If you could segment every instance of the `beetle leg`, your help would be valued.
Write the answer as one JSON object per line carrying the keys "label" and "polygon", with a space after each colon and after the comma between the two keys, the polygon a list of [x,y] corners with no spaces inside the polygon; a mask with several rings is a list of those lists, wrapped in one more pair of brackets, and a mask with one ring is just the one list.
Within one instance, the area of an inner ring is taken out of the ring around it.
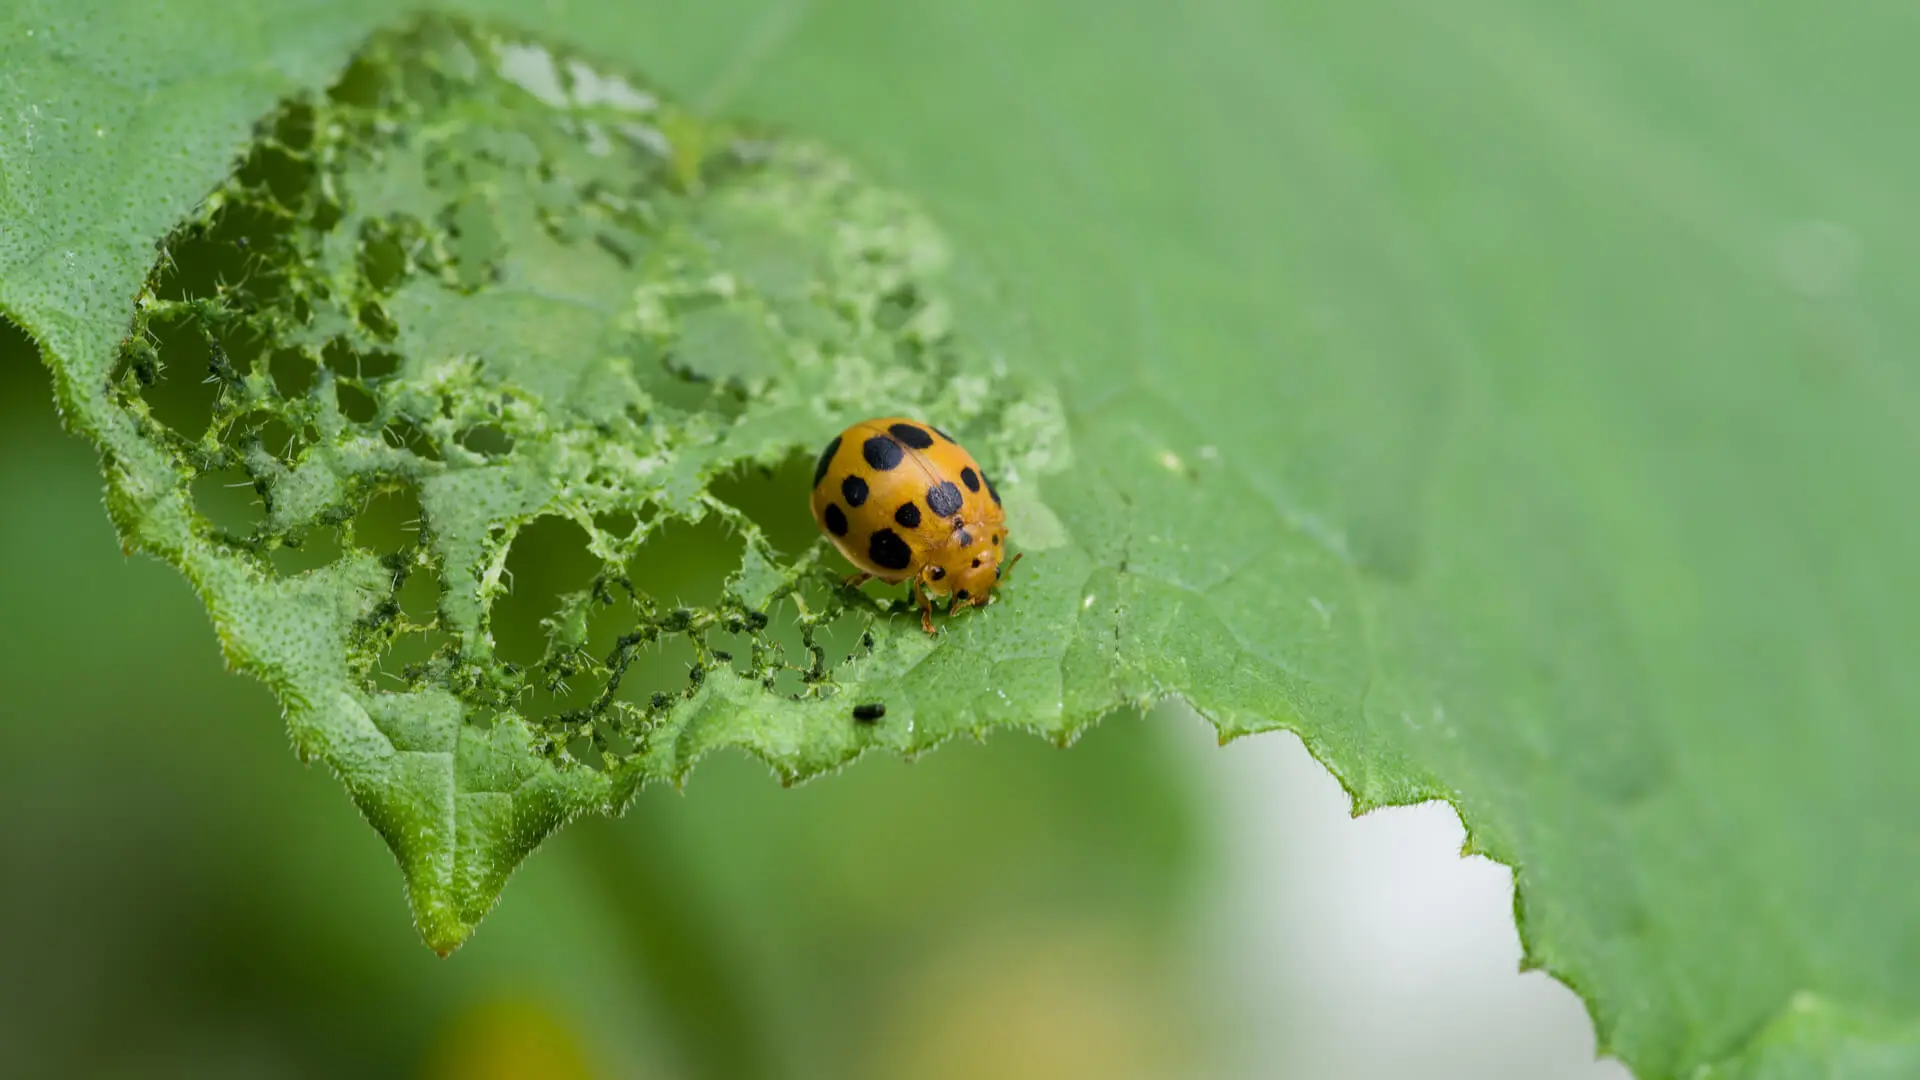
{"label": "beetle leg", "polygon": [[850,588],[856,588],[862,585],[867,581],[872,578],[873,574],[866,572],[857,572],[847,576],[843,581],[844,586]]}
{"label": "beetle leg", "polygon": [[923,629],[930,635],[938,633],[932,621],[932,606],[931,601],[919,582],[918,578],[910,579],[910,591],[918,601],[922,609],[922,619]]}

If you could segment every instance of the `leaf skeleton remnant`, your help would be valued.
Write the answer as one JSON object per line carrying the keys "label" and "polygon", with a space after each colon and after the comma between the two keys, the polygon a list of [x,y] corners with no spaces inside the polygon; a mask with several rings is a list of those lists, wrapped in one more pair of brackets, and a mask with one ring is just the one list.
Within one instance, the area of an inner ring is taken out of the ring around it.
{"label": "leaf skeleton remnant", "polygon": [[[948,249],[927,219],[817,147],[696,117],[629,80],[561,52],[466,24],[432,20],[374,38],[328,93],[289,101],[264,123],[243,165],[164,243],[108,388],[119,418],[105,435],[112,512],[127,541],[179,564],[204,594],[231,660],[266,679],[282,697],[299,751],[332,765],[401,861],[422,935],[443,953],[466,938],[520,860],[570,815],[617,810],[645,780],[678,779],[708,749],[741,746],[791,781],[840,764],[872,744],[914,751],[969,725],[973,705],[948,706],[949,725],[914,725],[914,694],[897,682],[934,650],[900,606],[842,588],[823,542],[782,540],[788,519],[806,525],[804,480],[761,503],[720,497],[742,469],[777,469],[856,418],[883,408],[935,417],[968,437],[1013,492],[1065,456],[1060,410],[1048,392],[1019,385],[1001,355],[955,330]],[[586,572],[568,588],[515,596],[514,554],[552,522],[584,541]],[[666,536],[696,536],[695,557],[738,551],[717,597],[683,603]],[[526,656],[511,655],[503,608],[535,603],[540,630]],[[888,688],[889,724],[880,714],[865,686]]]}

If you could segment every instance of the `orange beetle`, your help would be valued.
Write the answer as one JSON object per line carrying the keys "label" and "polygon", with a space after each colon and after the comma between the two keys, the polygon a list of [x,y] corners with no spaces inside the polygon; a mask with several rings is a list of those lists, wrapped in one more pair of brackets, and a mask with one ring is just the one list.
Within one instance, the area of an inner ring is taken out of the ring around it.
{"label": "orange beetle", "polygon": [[949,615],[962,605],[983,606],[1019,556],[1005,561],[1007,531],[999,493],[971,455],[940,429],[906,417],[869,419],[853,424],[830,442],[819,458],[810,498],[814,520],[844,556],[860,570],[847,580],[853,586],[875,577],[892,585],[907,581],[922,610],[923,629],[934,634],[931,596],[951,599]]}

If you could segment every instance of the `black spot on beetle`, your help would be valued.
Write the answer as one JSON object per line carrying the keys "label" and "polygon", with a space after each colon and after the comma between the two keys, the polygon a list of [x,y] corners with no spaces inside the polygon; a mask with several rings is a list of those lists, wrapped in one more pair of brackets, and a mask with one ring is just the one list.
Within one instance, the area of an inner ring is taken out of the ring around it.
{"label": "black spot on beetle", "polygon": [[837,537],[845,537],[849,524],[845,515],[837,503],[829,503],[823,513],[823,519],[830,532]]}
{"label": "black spot on beetle", "polygon": [[942,481],[931,486],[928,491],[927,502],[930,509],[938,516],[946,517],[958,513],[963,505],[963,498],[957,486],[950,481]]}
{"label": "black spot on beetle", "polygon": [[972,568],[976,569],[980,567],[982,561],[980,557],[975,557],[972,561]]}
{"label": "black spot on beetle", "polygon": [[874,564],[888,570],[905,570],[912,562],[912,550],[906,542],[889,527],[874,531],[869,540],[868,551],[869,557]]}
{"label": "black spot on beetle", "polygon": [[1002,543],[1003,535],[996,533],[992,538],[992,543],[997,546],[998,546]]}
{"label": "black spot on beetle", "polygon": [[923,429],[915,425],[904,423],[896,423],[889,426],[888,430],[894,437],[907,446],[917,450],[923,450],[933,445],[933,438]]}
{"label": "black spot on beetle", "polygon": [[884,434],[868,438],[864,443],[862,449],[863,457],[870,466],[879,471],[888,471],[898,466],[904,457],[904,451],[899,443]]}
{"label": "black spot on beetle", "polygon": [[881,703],[864,703],[854,707],[851,714],[855,720],[868,723],[876,721],[884,717],[886,713],[886,706]]}
{"label": "black spot on beetle", "polygon": [[954,537],[955,542],[962,548],[970,547],[974,543],[974,539],[972,535],[964,530],[959,530]]}
{"label": "black spot on beetle", "polygon": [[955,598],[959,600],[966,600],[970,598],[970,594],[968,590],[964,589],[959,589],[954,594]]}
{"label": "black spot on beetle", "polygon": [[842,438],[836,435],[825,449],[818,460],[814,482],[815,488],[821,483],[830,467],[831,463],[842,443]]}
{"label": "black spot on beetle", "polygon": [[841,489],[843,496],[850,507],[857,508],[863,505],[869,495],[869,485],[862,477],[855,475],[849,475],[842,482]]}
{"label": "black spot on beetle", "polygon": [[906,528],[915,528],[920,525],[922,518],[921,512],[915,503],[909,501],[899,506],[894,515],[895,522]]}
{"label": "black spot on beetle", "polygon": [[980,489],[980,478],[972,467],[964,467],[961,473],[961,480],[970,491],[977,493]]}

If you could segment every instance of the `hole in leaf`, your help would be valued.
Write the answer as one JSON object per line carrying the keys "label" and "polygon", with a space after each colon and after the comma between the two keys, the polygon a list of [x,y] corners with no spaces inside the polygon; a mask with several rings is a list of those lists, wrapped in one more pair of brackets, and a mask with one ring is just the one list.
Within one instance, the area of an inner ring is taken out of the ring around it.
{"label": "hole in leaf", "polygon": [[439,574],[434,567],[417,565],[410,568],[406,581],[396,593],[396,601],[399,605],[403,616],[411,623],[418,625],[430,624],[437,620],[442,589]]}
{"label": "hole in leaf", "polygon": [[[808,647],[799,607],[790,596],[777,602],[769,613],[769,622],[764,634],[766,642],[774,647],[781,669],[774,680],[773,692],[791,696],[803,694],[809,686],[808,676],[816,672],[814,655]],[[822,622],[815,613],[811,631],[814,644],[822,653],[817,673],[820,678],[829,677],[833,669],[846,659],[857,645],[864,629],[865,620],[856,613],[845,611],[830,622]],[[826,598],[823,590],[811,599],[803,592],[807,611],[817,613],[823,611]]]}
{"label": "hole in leaf", "polygon": [[636,632],[639,625],[639,612],[624,589],[589,590],[558,595],[555,610],[546,617],[546,656],[543,664],[528,671],[528,692],[521,704],[523,714],[538,720],[566,713],[583,714],[597,706],[619,662],[620,640]]}
{"label": "hole in leaf", "polygon": [[[344,210],[337,201],[321,196],[314,200],[311,212],[308,216],[309,225],[314,232],[323,234],[332,230],[344,216]],[[303,324],[308,320],[308,314],[303,311],[297,320]]]}
{"label": "hole in leaf", "polygon": [[616,756],[630,755],[634,749],[634,740],[622,732],[611,717],[603,717],[594,727],[594,732],[598,736],[604,752]]}
{"label": "hole in leaf", "polygon": [[382,380],[390,377],[397,372],[401,364],[401,358],[395,353],[384,350],[372,350],[359,354],[359,378],[363,380]]}
{"label": "hole in leaf", "polygon": [[359,424],[372,423],[379,416],[379,405],[375,398],[366,391],[345,381],[336,381],[335,387],[336,398],[341,412],[349,421]]}
{"label": "hole in leaf", "polygon": [[830,672],[866,650],[863,641],[870,628],[872,619],[869,614],[850,609],[844,610],[828,621],[815,624],[815,640],[822,650],[825,668]]}
{"label": "hole in leaf", "polygon": [[152,320],[148,325],[161,366],[157,383],[144,389],[141,395],[155,419],[171,430],[191,439],[198,439],[208,428],[223,387],[212,371],[209,341],[199,320],[188,314]]}
{"label": "hole in leaf", "polygon": [[594,520],[596,528],[615,539],[623,539],[631,536],[638,525],[638,518],[633,512],[621,509],[596,514]]}
{"label": "hole in leaf", "polygon": [[649,596],[663,609],[682,607],[713,607],[723,598],[725,579],[738,568],[744,553],[744,542],[716,515],[710,515],[693,525],[676,518],[660,522],[628,565],[627,576],[634,589]]}
{"label": "hole in leaf", "polygon": [[606,674],[597,667],[552,674],[539,667],[527,671],[528,686],[515,706],[523,716],[535,721],[548,720],[571,713],[577,720],[595,705],[604,687]]}
{"label": "hole in leaf", "polygon": [[700,666],[698,652],[692,642],[683,634],[663,634],[655,641],[634,650],[615,697],[644,708],[656,705],[667,708],[678,702],[695,683],[691,672]]}
{"label": "hole in leaf", "polygon": [[387,315],[383,307],[376,303],[370,301],[360,306],[357,314],[360,325],[377,338],[383,341],[391,341],[398,335],[398,328]]}
{"label": "hole in leaf", "polygon": [[322,358],[329,370],[340,376],[363,381],[375,381],[391,376],[399,369],[402,360],[397,354],[386,350],[359,350],[346,340],[335,338],[327,343],[322,350]]}
{"label": "hole in leaf", "polygon": [[359,264],[361,273],[370,289],[386,295],[403,280],[408,268],[407,254],[399,236],[389,229],[370,223],[363,232]]}
{"label": "hole in leaf", "polygon": [[813,455],[797,452],[770,469],[750,464],[717,477],[708,489],[717,498],[745,514],[759,526],[776,551],[791,555],[805,550],[820,537],[807,504],[815,466]]}
{"label": "hole in leaf", "polygon": [[251,477],[240,468],[226,468],[203,473],[192,482],[191,491],[194,507],[216,530],[231,540],[242,540],[252,536],[265,515],[265,505]]}
{"label": "hole in leaf", "polygon": [[268,145],[257,150],[238,170],[236,178],[241,185],[268,193],[281,207],[290,209],[298,206],[312,182],[313,172],[311,163],[279,147]]}
{"label": "hole in leaf", "polygon": [[468,428],[459,435],[458,440],[463,447],[474,453],[489,457],[497,457],[506,455],[513,449],[514,441],[505,431],[496,425],[486,424]]}
{"label": "hole in leaf", "polygon": [[328,526],[316,526],[297,535],[286,537],[269,553],[269,560],[276,573],[282,576],[293,576],[311,571],[331,564],[338,559],[342,551],[337,528]]}
{"label": "hole in leaf", "polygon": [[229,445],[248,451],[256,448],[284,464],[289,464],[295,460],[301,443],[298,433],[277,415],[256,413],[241,420],[233,429],[226,440]]}
{"label": "hole in leaf", "polygon": [[380,657],[376,668],[380,681],[388,687],[399,685],[416,685],[423,681],[443,650],[451,651],[452,636],[438,629],[401,632],[396,634]]}
{"label": "hole in leaf", "polygon": [[170,241],[153,287],[156,297],[167,300],[202,299],[223,296],[262,304],[274,302],[283,290],[284,245],[294,221],[291,216],[277,210],[266,200],[241,196],[226,202],[208,221],[186,228]]}
{"label": "hole in leaf", "polygon": [[718,663],[730,665],[735,674],[750,676],[754,670],[754,653],[755,639],[751,634],[731,632],[724,630],[713,630],[708,633],[705,640]]}
{"label": "hole in leaf", "polygon": [[599,771],[605,769],[605,762],[600,752],[588,735],[582,735],[570,741],[567,745],[568,753],[577,761],[589,768]]}
{"label": "hole in leaf", "polygon": [[269,370],[277,392],[283,399],[294,400],[306,396],[313,386],[319,365],[303,350],[298,348],[280,348],[272,353],[269,362]]}
{"label": "hole in leaf", "polygon": [[275,122],[274,137],[285,146],[293,150],[304,150],[311,144],[314,133],[314,111],[310,103],[295,101],[285,107]]}
{"label": "hole in leaf", "polygon": [[327,97],[335,103],[363,108],[371,108],[380,104],[392,77],[392,71],[388,66],[372,58],[361,56],[354,60],[340,78],[327,92]]}
{"label": "hole in leaf", "polygon": [[444,460],[437,443],[428,433],[408,418],[400,417],[389,421],[382,430],[386,443],[398,449],[404,449],[425,460],[440,462]]}
{"label": "hole in leaf", "polygon": [[423,514],[416,489],[411,483],[381,487],[372,495],[352,521],[353,545],[379,556],[411,549],[418,545],[423,524]]}
{"label": "hole in leaf", "polygon": [[526,669],[536,666],[546,653],[550,631],[541,624],[559,611],[561,594],[586,591],[602,571],[602,563],[588,550],[586,533],[571,519],[548,515],[523,526],[515,536],[506,563],[508,591],[494,598],[489,617],[497,657]]}
{"label": "hole in leaf", "polygon": [[260,354],[265,337],[260,331],[249,321],[236,321],[215,335],[215,341],[230,370],[236,373],[250,372],[256,359]]}

